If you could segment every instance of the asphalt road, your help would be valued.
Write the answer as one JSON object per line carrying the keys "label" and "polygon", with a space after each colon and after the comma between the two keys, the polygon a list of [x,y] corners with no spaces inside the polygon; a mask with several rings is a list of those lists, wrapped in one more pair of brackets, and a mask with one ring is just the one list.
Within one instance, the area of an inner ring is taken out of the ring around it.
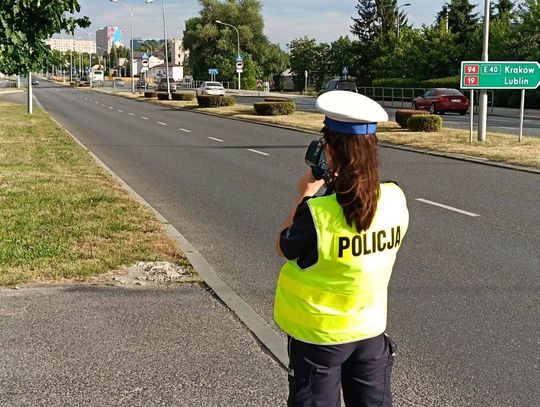
{"label": "asphalt road", "polygon": [[[539,333],[539,268],[540,185],[538,175],[382,147],[381,152],[383,177],[397,181],[408,195],[411,225],[396,265],[390,288],[389,319],[388,331],[400,345],[394,378],[396,406],[532,406],[538,404]],[[204,256],[220,277],[271,325],[274,286],[281,261],[274,253],[274,236],[295,195],[297,178],[304,172],[303,154],[313,135],[167,108],[85,90],[60,88],[40,88],[35,91],[43,106],[173,224]]]}
{"label": "asphalt road", "polygon": [[[487,124],[488,131],[510,134],[519,134],[519,117],[513,118],[509,117],[497,116],[489,114]],[[470,129],[470,115],[461,116],[458,114],[449,113],[442,115],[444,128]],[[315,98],[309,97],[298,97],[294,98],[298,111],[316,112],[315,103]],[[540,136],[540,120],[525,119],[523,134],[531,136]],[[263,101],[265,97],[249,96],[239,96],[235,95],[237,102],[241,104],[252,104],[256,102]],[[397,108],[384,106],[390,118],[394,118]],[[474,120],[475,129],[477,129],[478,117],[476,114]],[[406,104],[404,108],[410,108],[410,104]],[[519,116],[519,111],[515,114]]]}

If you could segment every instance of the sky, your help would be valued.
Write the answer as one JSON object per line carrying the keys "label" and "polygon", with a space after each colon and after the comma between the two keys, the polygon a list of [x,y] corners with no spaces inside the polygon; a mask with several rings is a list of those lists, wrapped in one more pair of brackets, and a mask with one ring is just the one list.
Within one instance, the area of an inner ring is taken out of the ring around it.
{"label": "sky", "polygon": [[[283,50],[292,39],[307,36],[321,42],[331,42],[342,36],[348,35],[352,38],[350,33],[351,17],[358,15],[355,6],[358,0],[261,0],[263,17],[265,22],[265,33],[271,42],[280,44]],[[82,15],[88,16],[92,22],[91,27],[85,29],[86,32],[94,32],[98,29],[110,25],[121,27],[128,37],[131,23],[130,13],[124,5],[106,0],[79,0]],[[145,4],[145,0],[120,0],[134,10],[134,38],[163,38],[163,30],[161,0],[156,0],[150,4]],[[167,38],[181,38],[186,20],[199,14],[200,6],[198,0],[165,0],[167,32]],[[415,27],[432,24],[445,1],[441,0],[400,0],[397,5],[411,3],[411,6],[404,7],[410,24]],[[476,11],[483,14],[484,1],[472,0],[470,4],[478,4]],[[75,34],[87,39],[88,35],[78,29]]]}

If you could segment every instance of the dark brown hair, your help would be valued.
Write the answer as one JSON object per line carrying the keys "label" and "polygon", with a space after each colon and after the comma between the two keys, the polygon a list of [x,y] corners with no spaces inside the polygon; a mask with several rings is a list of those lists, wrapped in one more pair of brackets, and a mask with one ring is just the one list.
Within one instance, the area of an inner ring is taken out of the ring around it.
{"label": "dark brown hair", "polygon": [[333,149],[332,162],[332,169],[338,174],[334,186],[338,201],[343,209],[346,220],[349,225],[354,227],[360,232],[369,228],[375,214],[380,193],[380,185],[377,139],[376,134],[366,135],[344,135],[335,133],[324,127],[322,131],[326,142]]}

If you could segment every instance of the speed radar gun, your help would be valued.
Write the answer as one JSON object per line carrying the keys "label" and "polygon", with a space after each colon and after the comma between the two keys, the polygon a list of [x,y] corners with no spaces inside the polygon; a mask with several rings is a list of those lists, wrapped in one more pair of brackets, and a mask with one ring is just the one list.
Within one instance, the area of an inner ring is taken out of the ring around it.
{"label": "speed radar gun", "polygon": [[[326,116],[324,122],[326,130],[345,136],[358,137],[375,134],[376,133],[377,123],[388,121],[388,115],[384,109],[375,101],[363,95],[357,93],[340,90],[327,92],[318,97],[316,104],[317,109]],[[331,170],[328,164],[324,150],[324,139],[320,138],[311,142],[306,152],[305,157],[306,164],[311,168],[314,178],[319,180],[323,178],[327,184],[332,180]]]}

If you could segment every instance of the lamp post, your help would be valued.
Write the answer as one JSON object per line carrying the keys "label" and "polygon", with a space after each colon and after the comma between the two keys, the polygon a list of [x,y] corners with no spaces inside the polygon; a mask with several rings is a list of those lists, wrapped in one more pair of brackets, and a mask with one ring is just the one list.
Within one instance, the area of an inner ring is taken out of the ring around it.
{"label": "lamp post", "polygon": [[[165,53],[166,75],[166,76],[168,99],[171,100],[171,95],[169,77],[168,53],[168,44],[166,32],[165,8],[165,5],[164,0],[162,0],[162,13],[163,25],[164,37]],[[153,3],[153,0],[146,0],[145,3],[148,4]]]}
{"label": "lamp post", "polygon": [[[90,51],[88,52],[89,56],[89,72],[90,86],[92,89],[93,85],[93,80],[92,61],[92,51]],[[88,35],[88,41],[91,42],[91,39],[92,33],[84,30],[79,29],[79,31],[81,31]]]}
{"label": "lamp post", "polygon": [[[233,25],[223,22],[219,20],[215,20],[215,23],[231,27],[236,31],[237,35],[237,58],[240,57],[240,47],[239,32],[237,28]],[[241,74],[242,73],[238,72],[238,89],[241,90]]]}
{"label": "lamp post", "polygon": [[400,25],[399,9],[402,8],[406,7],[411,6],[411,3],[406,3],[401,5],[396,8],[397,18],[397,36],[399,40],[400,34]]}
{"label": "lamp post", "polygon": [[134,17],[134,13],[135,9],[130,8],[128,5],[121,1],[117,0],[109,0],[112,2],[121,4],[127,8],[130,14],[131,18],[131,22],[130,43],[130,69],[131,75],[132,89],[132,93],[135,93],[134,70],[133,69],[134,54],[133,51],[134,51],[133,46],[133,33]]}

